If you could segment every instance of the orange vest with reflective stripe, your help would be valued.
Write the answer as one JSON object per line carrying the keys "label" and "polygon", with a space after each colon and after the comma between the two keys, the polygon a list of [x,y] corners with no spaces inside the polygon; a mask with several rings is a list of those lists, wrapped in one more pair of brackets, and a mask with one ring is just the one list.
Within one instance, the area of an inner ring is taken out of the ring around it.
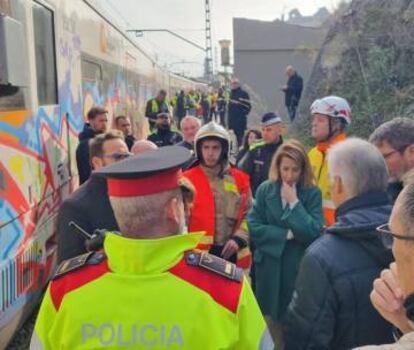
{"label": "orange vest with reflective stripe", "polygon": [[332,201],[331,197],[329,181],[329,173],[327,165],[327,153],[330,147],[346,139],[346,135],[344,133],[340,133],[331,140],[327,142],[318,143],[315,147],[310,150],[308,154],[311,165],[317,184],[320,189],[322,193],[323,205],[323,209],[326,226],[332,226],[335,222],[335,208]]}
{"label": "orange vest with reflective stripe", "polygon": [[[206,235],[202,239],[197,248],[204,251],[208,251],[214,242],[215,226],[215,204],[213,192],[211,189],[208,178],[200,166],[197,166],[183,173],[190,180],[196,189],[196,193],[193,204],[189,226],[189,232],[205,231]],[[237,222],[233,230],[233,234],[239,228],[245,218],[245,214],[250,188],[250,180],[248,175],[235,168],[231,167],[230,172],[234,179],[239,193],[241,196],[241,204]],[[244,269],[250,268],[251,262],[251,256],[249,248],[247,247],[240,250],[237,257],[237,265]]]}

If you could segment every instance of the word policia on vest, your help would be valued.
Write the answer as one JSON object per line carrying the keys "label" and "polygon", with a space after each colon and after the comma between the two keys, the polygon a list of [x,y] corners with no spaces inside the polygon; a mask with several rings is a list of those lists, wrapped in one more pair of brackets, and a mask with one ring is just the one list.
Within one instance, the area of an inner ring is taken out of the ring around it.
{"label": "word policia on vest", "polygon": [[164,347],[169,348],[173,345],[182,347],[184,344],[181,328],[177,325],[172,326],[149,324],[139,325],[135,324],[129,325],[105,323],[98,325],[90,323],[85,323],[81,325],[81,340],[80,344],[86,345],[90,342],[100,344],[102,347],[109,346],[123,347],[128,346],[157,347]]}

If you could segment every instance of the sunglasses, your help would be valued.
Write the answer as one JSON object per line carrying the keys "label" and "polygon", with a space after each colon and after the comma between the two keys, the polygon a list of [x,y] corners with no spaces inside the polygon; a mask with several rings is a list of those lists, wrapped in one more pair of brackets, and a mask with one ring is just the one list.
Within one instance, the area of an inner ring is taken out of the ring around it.
{"label": "sunglasses", "polygon": [[380,233],[382,241],[385,247],[390,248],[392,248],[393,243],[394,239],[398,239],[408,241],[413,241],[414,243],[414,237],[405,235],[396,234],[391,231],[388,223],[386,223],[376,228],[376,231]]}
{"label": "sunglasses", "polygon": [[106,155],[103,155],[104,158],[111,158],[116,161],[122,160],[127,158],[133,155],[132,153],[128,152],[123,153],[117,152],[114,153]]}

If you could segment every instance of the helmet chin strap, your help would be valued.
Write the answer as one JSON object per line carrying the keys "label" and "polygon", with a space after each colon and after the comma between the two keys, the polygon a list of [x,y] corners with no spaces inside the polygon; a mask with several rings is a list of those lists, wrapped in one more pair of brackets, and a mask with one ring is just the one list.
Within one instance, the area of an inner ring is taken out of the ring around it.
{"label": "helmet chin strap", "polygon": [[326,142],[330,140],[333,136],[335,136],[338,130],[333,128],[333,118],[331,117],[329,117],[328,121],[329,131],[327,137],[319,141],[320,142]]}

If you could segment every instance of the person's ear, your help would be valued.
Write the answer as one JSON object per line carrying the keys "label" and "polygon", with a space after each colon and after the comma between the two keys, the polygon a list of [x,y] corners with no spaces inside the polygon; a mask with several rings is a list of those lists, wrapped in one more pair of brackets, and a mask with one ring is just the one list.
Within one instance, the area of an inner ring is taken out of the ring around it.
{"label": "person's ear", "polygon": [[334,190],[337,195],[342,195],[344,192],[344,185],[341,177],[339,176],[335,176],[334,179]]}
{"label": "person's ear", "polygon": [[164,210],[165,214],[165,217],[169,220],[171,220],[175,222],[178,222],[180,218],[179,217],[179,213],[178,202],[177,198],[171,198],[166,205]]}
{"label": "person's ear", "polygon": [[404,153],[407,160],[409,164],[407,164],[411,167],[409,168],[414,167],[414,144],[410,144],[406,149]]}
{"label": "person's ear", "polygon": [[91,161],[92,165],[92,168],[95,170],[102,168],[104,166],[103,159],[99,157],[92,157]]}

